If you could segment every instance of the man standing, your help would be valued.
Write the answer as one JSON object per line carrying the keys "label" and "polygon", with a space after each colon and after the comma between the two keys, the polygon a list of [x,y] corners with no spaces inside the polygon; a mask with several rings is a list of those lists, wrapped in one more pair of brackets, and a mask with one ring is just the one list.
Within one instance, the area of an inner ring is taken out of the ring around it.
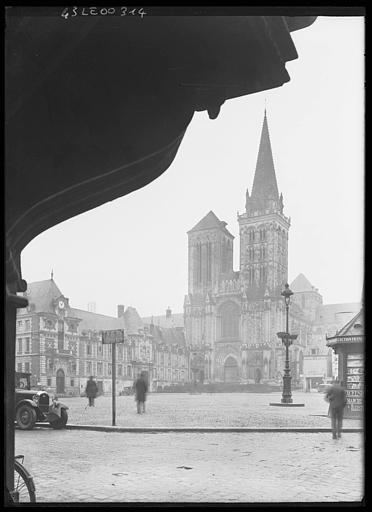
{"label": "man standing", "polygon": [[145,413],[145,406],[146,396],[148,389],[148,385],[146,376],[146,372],[142,371],[139,378],[135,381],[135,397],[137,404],[137,412],[138,414]]}
{"label": "man standing", "polygon": [[329,411],[331,418],[332,431],[332,435],[333,439],[341,438],[342,425],[343,419],[344,408],[346,404],[346,394],[342,384],[335,380],[327,390],[325,398],[329,403]]}
{"label": "man standing", "polygon": [[94,401],[97,395],[98,391],[98,387],[96,383],[93,379],[93,376],[90,376],[89,380],[87,382],[85,391],[89,401],[89,406],[94,406]]}

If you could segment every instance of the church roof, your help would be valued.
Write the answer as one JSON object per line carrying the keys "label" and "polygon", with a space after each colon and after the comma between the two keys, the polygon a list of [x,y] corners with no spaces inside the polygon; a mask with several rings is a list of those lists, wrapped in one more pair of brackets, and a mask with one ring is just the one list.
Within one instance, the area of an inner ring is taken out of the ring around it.
{"label": "church roof", "polygon": [[316,289],[302,273],[300,273],[292,282],[290,285],[290,289],[294,292],[296,293],[300,292],[317,291]]}
{"label": "church roof", "polygon": [[201,219],[188,233],[195,231],[203,230],[208,229],[216,229],[214,228],[223,229],[230,237],[235,238],[231,234],[226,228],[227,223],[219,220],[211,209],[208,214]]}
{"label": "church roof", "polygon": [[23,295],[29,299],[29,304],[34,306],[33,312],[55,313],[53,302],[57,299],[63,295],[53,279],[47,279],[49,280],[37,281],[39,282],[28,283],[26,293],[25,291]]}
{"label": "church roof", "polygon": [[261,207],[263,207],[268,199],[279,200],[278,188],[277,183],[271,146],[266,113],[266,108],[265,110],[264,119],[263,124],[257,160],[255,174],[252,188],[251,201]]}

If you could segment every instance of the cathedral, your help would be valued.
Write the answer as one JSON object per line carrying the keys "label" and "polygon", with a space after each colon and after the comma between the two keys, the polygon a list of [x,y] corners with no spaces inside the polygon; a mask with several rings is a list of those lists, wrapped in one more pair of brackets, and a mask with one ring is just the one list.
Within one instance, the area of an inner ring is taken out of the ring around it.
{"label": "cathedral", "polygon": [[[227,228],[226,222],[220,221],[212,210],[188,232],[188,291],[184,303],[185,340],[195,355],[190,365],[196,379],[213,382],[258,382],[281,378],[284,367],[284,350],[276,333],[285,330],[285,304],[281,293],[288,280],[288,235],[291,219],[284,214],[283,195],[279,194],[271,147],[266,110],[265,111],[251,195],[246,191],[245,212],[238,215],[240,246],[240,262],[238,272],[233,267],[234,237]],[[303,357],[315,312],[323,300],[315,287],[306,297],[306,303],[298,304],[298,299],[291,302],[289,331],[299,336],[291,348],[292,382],[297,382],[302,373]]]}

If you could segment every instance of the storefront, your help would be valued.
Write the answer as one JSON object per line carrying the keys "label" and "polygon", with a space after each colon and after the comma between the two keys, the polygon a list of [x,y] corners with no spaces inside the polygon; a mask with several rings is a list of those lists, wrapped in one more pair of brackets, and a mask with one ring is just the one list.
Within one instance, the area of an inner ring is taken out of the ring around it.
{"label": "storefront", "polygon": [[364,345],[365,341],[364,326],[364,311],[363,309],[334,336],[327,338],[327,346],[331,347],[338,356],[338,373],[339,379],[346,388],[347,399],[347,403],[345,411],[345,416],[362,416],[364,411],[364,384],[365,380],[364,361]]}

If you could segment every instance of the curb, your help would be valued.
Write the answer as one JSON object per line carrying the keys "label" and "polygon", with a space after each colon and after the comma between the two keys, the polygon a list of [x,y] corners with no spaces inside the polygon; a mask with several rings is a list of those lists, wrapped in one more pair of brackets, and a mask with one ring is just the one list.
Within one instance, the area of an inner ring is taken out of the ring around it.
{"label": "curb", "polygon": [[[302,427],[290,427],[279,428],[275,427],[271,428],[241,427],[212,428],[206,427],[207,428],[175,427],[127,427],[113,426],[91,425],[79,425],[67,424],[65,429],[72,430],[82,430],[93,431],[114,432],[137,433],[332,433],[332,428]],[[364,432],[364,428],[345,428],[341,431],[344,433],[359,433]],[[48,425],[39,424],[38,427],[45,428],[52,428]]]}

